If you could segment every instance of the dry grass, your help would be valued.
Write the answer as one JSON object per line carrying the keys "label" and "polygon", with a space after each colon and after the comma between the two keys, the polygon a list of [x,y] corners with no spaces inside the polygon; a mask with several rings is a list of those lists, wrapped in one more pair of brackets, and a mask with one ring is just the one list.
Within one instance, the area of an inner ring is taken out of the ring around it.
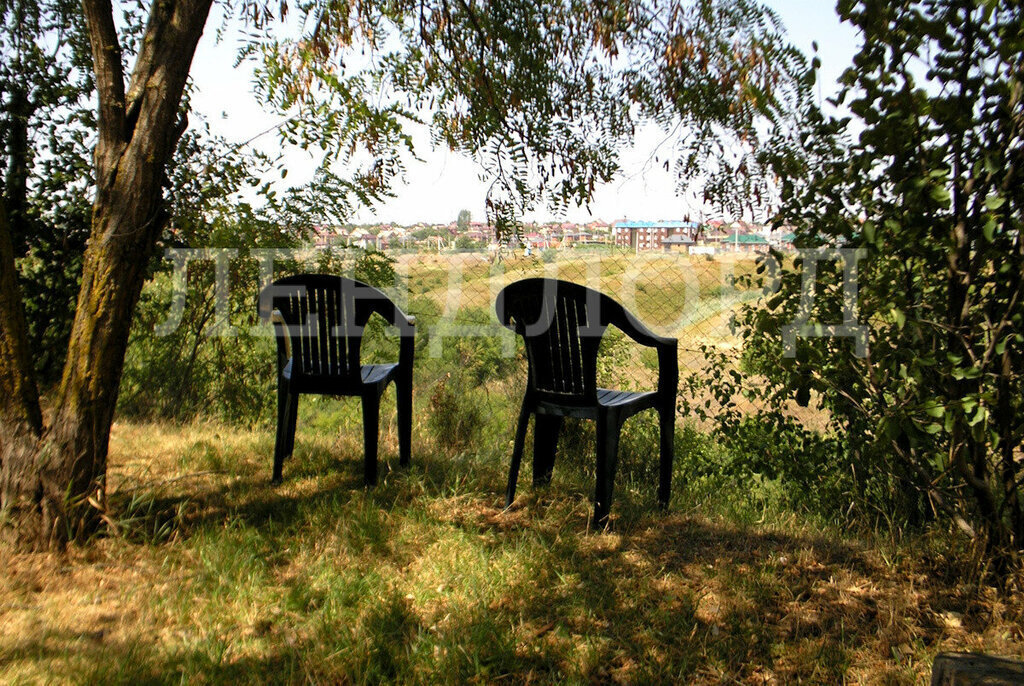
{"label": "dry grass", "polygon": [[[589,474],[574,465],[563,465],[549,489],[530,488],[528,465],[514,509],[500,511],[507,446],[498,442],[477,454],[439,457],[417,426],[417,451],[410,471],[389,472],[375,490],[361,488],[358,423],[338,413],[334,431],[310,421],[280,488],[267,484],[272,435],[208,426],[117,425],[111,451],[112,514],[119,531],[61,555],[6,555],[8,572],[0,580],[0,682],[356,682],[879,683],[926,683],[933,657],[943,650],[976,650],[1008,656],[1024,655],[1024,601],[966,581],[946,538],[937,535],[891,544],[814,526],[747,493],[678,488],[667,515],[652,508],[653,488],[618,488],[613,531],[590,530]],[[386,430],[382,456],[394,461],[394,431]]]}
{"label": "dry grass", "polygon": [[622,302],[647,323],[663,333],[687,339],[728,337],[728,326],[719,316],[723,309],[734,306],[735,295],[720,300],[719,294],[728,290],[731,277],[754,272],[756,263],[753,257],[720,256],[714,260],[658,253],[635,256],[623,253],[599,254],[569,252],[550,264],[534,259],[521,259],[492,264],[484,254],[473,253],[438,256],[429,255],[403,256],[396,269],[408,279],[409,295],[430,299],[452,318],[461,310],[477,308],[490,312],[496,293],[509,282],[528,277],[544,276],[572,281],[596,287]]}

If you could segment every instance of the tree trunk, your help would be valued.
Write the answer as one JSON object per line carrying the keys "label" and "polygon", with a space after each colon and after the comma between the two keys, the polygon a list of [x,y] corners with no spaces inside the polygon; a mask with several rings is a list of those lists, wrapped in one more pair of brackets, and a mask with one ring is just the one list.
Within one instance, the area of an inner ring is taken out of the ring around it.
{"label": "tree trunk", "polygon": [[[19,493],[30,492],[34,485],[33,473],[25,467],[31,464],[31,459],[42,431],[43,423],[28,342],[24,312],[15,275],[14,250],[5,208],[0,202],[0,427],[3,437],[0,447],[0,503],[15,516],[18,508],[8,508],[8,504],[14,505]],[[17,521],[13,531],[23,530]]]}
{"label": "tree trunk", "polygon": [[[191,63],[212,0],[155,0],[126,95],[119,45],[109,0],[82,0],[93,53],[99,103],[98,136],[95,159],[97,185],[90,236],[84,257],[82,281],[64,370],[50,427],[18,442],[19,447],[7,451],[0,480],[0,496],[16,541],[26,548],[60,547],[69,539],[89,533],[104,499],[107,449],[132,317],[145,278],[145,268],[165,222],[162,187],[166,166],[184,126],[178,110]],[[17,416],[27,414],[21,401],[22,410],[3,413],[0,428],[7,436],[17,427]],[[24,339],[24,317],[10,330]]]}
{"label": "tree trunk", "polygon": [[28,170],[29,164],[28,121],[32,113],[32,105],[23,85],[18,84],[7,93],[8,127],[6,144],[8,157],[4,191],[4,201],[7,214],[8,228],[16,253],[23,252],[28,235],[26,211]]}

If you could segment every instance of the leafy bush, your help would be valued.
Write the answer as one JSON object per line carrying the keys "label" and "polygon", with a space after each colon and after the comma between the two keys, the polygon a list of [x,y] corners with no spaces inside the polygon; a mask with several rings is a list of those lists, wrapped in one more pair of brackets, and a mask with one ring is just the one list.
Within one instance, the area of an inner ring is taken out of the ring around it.
{"label": "leafy bush", "polygon": [[[738,444],[749,442],[758,469],[773,471],[809,493],[825,485],[822,502],[835,493],[837,506],[859,503],[902,524],[944,519],[972,537],[983,537],[989,557],[1004,574],[1024,549],[1024,463],[1019,459],[1024,431],[1024,213],[1022,174],[1017,66],[1024,44],[1024,18],[1019,4],[997,1],[981,5],[944,2],[886,5],[849,1],[839,3],[839,14],[857,27],[865,39],[839,97],[863,126],[854,138],[848,135],[848,119],[832,120],[810,107],[800,140],[808,156],[803,167],[784,157],[777,160],[788,166],[778,223],[795,227],[798,245],[863,250],[857,276],[859,324],[867,330],[870,355],[860,355],[849,338],[800,339],[793,358],[784,353],[784,327],[803,322],[840,323],[849,304],[842,268],[833,261],[818,262],[812,304],[804,301],[805,266],[800,258],[789,266],[778,254],[777,291],[762,309],[748,309],[736,319],[745,342],[743,376],[734,361],[714,356],[719,370],[709,386],[725,408],[719,417],[723,432]],[[793,404],[817,403],[828,421],[827,438],[817,438],[787,419]],[[749,420],[763,427],[752,434],[732,400],[739,393],[757,401],[765,410]],[[918,85],[926,72],[929,88]]]}
{"label": "leafy bush", "polygon": [[79,285],[83,253],[89,225],[89,207],[83,200],[64,207],[58,207],[44,220],[33,222],[38,232],[30,238],[30,245],[25,255],[17,261],[18,279],[24,303],[28,337],[38,378],[44,389],[59,381],[70,337]]}
{"label": "leafy bush", "polygon": [[275,410],[276,357],[274,339],[258,335],[250,328],[256,323],[253,289],[245,289],[250,297],[234,297],[231,310],[237,335],[227,337],[217,336],[212,275],[203,273],[200,266],[187,294],[187,302],[181,325],[167,336],[156,335],[156,327],[166,319],[171,297],[170,277],[165,274],[158,275],[145,289],[138,308],[122,376],[119,412],[138,418],[186,420],[199,416],[217,418],[232,423],[251,423],[272,418]]}
{"label": "leafy bush", "polygon": [[[510,377],[522,367],[524,361],[521,343],[517,337],[511,352],[506,346],[508,331],[494,321],[490,310],[483,308],[466,308],[458,312],[453,322],[446,325],[442,323],[436,335],[443,337],[442,355],[433,365],[442,372],[457,368],[475,387]],[[471,327],[472,332],[468,336],[462,327]]]}

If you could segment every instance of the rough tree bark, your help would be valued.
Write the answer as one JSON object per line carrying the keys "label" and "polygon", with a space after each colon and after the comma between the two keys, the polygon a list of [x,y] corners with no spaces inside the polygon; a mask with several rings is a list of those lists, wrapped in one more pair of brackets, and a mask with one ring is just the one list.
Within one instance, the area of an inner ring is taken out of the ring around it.
{"label": "rough tree bark", "polygon": [[23,465],[29,463],[43,430],[43,423],[38,394],[33,374],[24,313],[15,276],[13,243],[4,205],[0,202],[0,390],[0,430],[3,434],[0,439],[0,496],[6,504],[8,490],[31,488],[28,484],[23,484]]}
{"label": "rough tree bark", "polygon": [[98,138],[94,160],[97,185],[77,307],[66,361],[50,424],[44,429],[27,349],[24,317],[14,280],[9,228],[0,224],[0,333],[0,378],[7,393],[0,403],[0,431],[4,436],[0,474],[0,496],[5,534],[24,549],[54,548],[89,531],[98,514],[93,504],[103,502],[108,441],[133,312],[144,280],[144,266],[165,223],[162,186],[166,166],[184,127],[178,110],[193,56],[213,0],[154,0],[127,91],[121,53],[110,0],[82,0],[91,43],[99,103]]}
{"label": "rough tree bark", "polygon": [[25,211],[29,160],[28,121],[33,112],[33,106],[29,99],[24,87],[20,85],[11,89],[6,95],[8,102],[7,108],[10,113],[7,136],[7,167],[4,186],[4,201],[9,231],[16,250],[20,249],[26,239],[27,233]]}

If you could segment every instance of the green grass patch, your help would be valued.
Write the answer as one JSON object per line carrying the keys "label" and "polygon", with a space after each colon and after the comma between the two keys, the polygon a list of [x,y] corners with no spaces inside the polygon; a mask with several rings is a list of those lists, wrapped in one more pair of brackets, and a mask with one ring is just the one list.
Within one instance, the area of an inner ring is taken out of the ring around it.
{"label": "green grass patch", "polygon": [[413,466],[398,470],[393,434],[384,431],[382,480],[374,490],[361,487],[361,428],[347,405],[334,401],[300,408],[299,443],[279,488],[268,484],[273,435],[216,426],[117,425],[111,452],[113,530],[65,557],[14,556],[0,591],[5,632],[0,640],[0,679],[7,682],[54,680],[78,683],[453,683],[530,682],[575,683],[870,682],[907,683],[926,679],[931,659],[941,650],[969,648],[1020,656],[1022,602],[955,582],[932,582],[927,561],[909,554],[906,541],[899,561],[891,561],[870,533],[844,531],[799,514],[773,482],[733,483],[713,468],[727,458],[713,440],[689,426],[678,430],[673,500],[667,514],[654,506],[654,423],[641,415],[625,425],[611,531],[592,528],[593,426],[567,421],[551,486],[532,488],[528,449],[516,504],[507,512],[501,509],[511,430],[502,414],[488,420],[471,448],[448,452],[433,448],[428,424],[417,423]]}

